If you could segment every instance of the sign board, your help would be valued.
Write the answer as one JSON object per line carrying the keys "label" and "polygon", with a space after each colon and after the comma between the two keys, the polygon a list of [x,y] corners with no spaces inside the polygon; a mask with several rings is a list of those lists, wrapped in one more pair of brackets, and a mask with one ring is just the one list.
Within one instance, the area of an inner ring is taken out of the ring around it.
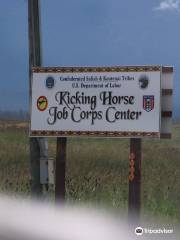
{"label": "sign board", "polygon": [[33,74],[31,96],[31,113],[30,136],[84,136],[107,137],[160,137],[161,121],[161,77],[162,67],[158,66],[130,66],[128,67],[97,67],[53,68],[33,68]]}

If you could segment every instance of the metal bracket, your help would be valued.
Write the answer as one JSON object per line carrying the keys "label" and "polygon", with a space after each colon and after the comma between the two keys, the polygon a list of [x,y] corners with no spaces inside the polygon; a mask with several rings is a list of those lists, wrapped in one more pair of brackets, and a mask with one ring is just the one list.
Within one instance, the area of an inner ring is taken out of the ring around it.
{"label": "metal bracket", "polygon": [[40,160],[40,183],[43,184],[49,184],[53,185],[54,183],[54,159],[52,158],[41,157]]}
{"label": "metal bracket", "polygon": [[48,176],[49,184],[54,185],[55,173],[55,169],[54,165],[55,167],[54,161],[54,157],[53,159],[52,157],[48,159]]}

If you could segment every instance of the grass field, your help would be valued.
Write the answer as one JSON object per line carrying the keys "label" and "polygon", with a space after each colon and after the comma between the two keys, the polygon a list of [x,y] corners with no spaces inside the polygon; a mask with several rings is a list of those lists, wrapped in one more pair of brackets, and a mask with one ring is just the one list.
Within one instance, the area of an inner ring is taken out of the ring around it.
{"label": "grass field", "polygon": [[[68,139],[67,154],[66,196],[68,201],[83,202],[90,202],[96,205],[103,205],[117,209],[123,209],[126,214],[127,212],[128,187],[129,147],[129,139],[93,139],[75,138],[73,139]],[[143,140],[142,182],[142,192],[141,196],[142,202],[142,215],[145,216],[149,213],[154,216],[173,221],[180,222],[180,125],[174,125],[173,130],[173,138],[170,140]],[[29,158],[28,135],[27,123],[11,122],[6,122],[0,121],[0,192],[22,193],[29,196],[30,190]],[[55,156],[55,141],[51,140],[49,144],[49,151],[51,156]]]}

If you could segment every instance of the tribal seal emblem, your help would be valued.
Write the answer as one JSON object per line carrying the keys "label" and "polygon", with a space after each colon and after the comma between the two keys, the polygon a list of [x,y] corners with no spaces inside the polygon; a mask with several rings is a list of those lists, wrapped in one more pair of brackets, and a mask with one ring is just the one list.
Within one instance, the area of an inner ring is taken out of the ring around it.
{"label": "tribal seal emblem", "polygon": [[154,109],[154,95],[144,95],[143,98],[143,109],[148,112],[149,112]]}

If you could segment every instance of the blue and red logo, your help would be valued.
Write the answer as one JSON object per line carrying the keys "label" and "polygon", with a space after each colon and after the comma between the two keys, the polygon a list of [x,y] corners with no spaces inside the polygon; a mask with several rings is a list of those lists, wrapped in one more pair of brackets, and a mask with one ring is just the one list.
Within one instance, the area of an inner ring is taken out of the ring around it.
{"label": "blue and red logo", "polygon": [[143,97],[143,109],[148,112],[149,112],[154,109],[154,95],[146,95],[144,96]]}

